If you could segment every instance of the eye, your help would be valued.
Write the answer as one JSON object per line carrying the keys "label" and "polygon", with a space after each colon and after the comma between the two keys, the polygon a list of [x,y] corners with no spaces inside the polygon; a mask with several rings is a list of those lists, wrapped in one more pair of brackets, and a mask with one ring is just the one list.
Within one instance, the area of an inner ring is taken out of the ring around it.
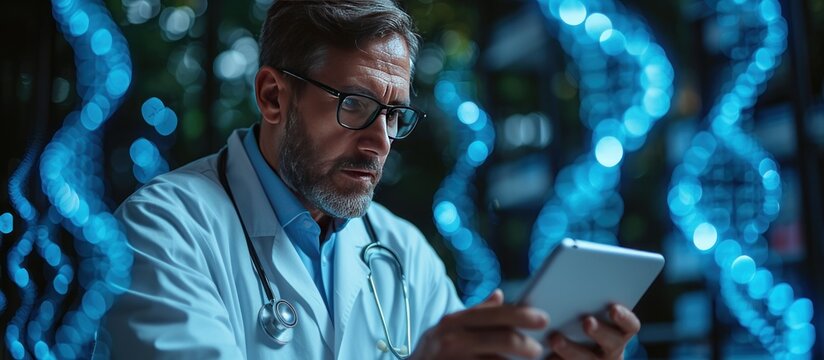
{"label": "eye", "polygon": [[348,96],[342,100],[341,104],[341,108],[346,111],[353,112],[365,112],[369,106],[366,99],[361,97],[353,96]]}
{"label": "eye", "polygon": [[390,111],[389,111],[386,116],[386,122],[388,127],[392,128],[396,127],[398,123],[401,116],[403,116],[402,111],[399,109],[394,109]]}

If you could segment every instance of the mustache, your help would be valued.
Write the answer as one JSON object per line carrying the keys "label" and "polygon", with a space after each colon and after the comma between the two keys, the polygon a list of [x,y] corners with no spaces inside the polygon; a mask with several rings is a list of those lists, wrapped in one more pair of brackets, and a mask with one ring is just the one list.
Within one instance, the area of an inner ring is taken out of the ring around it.
{"label": "mustache", "polygon": [[335,165],[335,170],[346,169],[354,169],[368,171],[373,171],[380,175],[382,172],[382,165],[377,157],[363,156],[351,156],[353,157],[348,157],[338,160]]}

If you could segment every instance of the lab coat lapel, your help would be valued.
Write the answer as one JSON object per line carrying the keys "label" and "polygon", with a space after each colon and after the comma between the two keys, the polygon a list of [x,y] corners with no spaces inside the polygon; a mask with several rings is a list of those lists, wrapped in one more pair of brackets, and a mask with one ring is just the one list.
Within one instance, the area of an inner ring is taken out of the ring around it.
{"label": "lab coat lapel", "polygon": [[[229,148],[227,170],[227,176],[239,209],[241,216],[268,277],[277,300],[282,296],[286,300],[310,313],[313,319],[299,319],[297,327],[317,327],[324,343],[330,351],[334,353],[332,339],[334,328],[328,312],[318,290],[299,257],[292,243],[279,223],[273,209],[266,196],[253,167],[247,156],[242,143],[242,136],[250,136],[247,130],[237,130],[230,137],[228,143]],[[304,332],[296,328],[298,334]]]}
{"label": "lab coat lapel", "polygon": [[[334,294],[335,318],[335,329],[336,339],[335,346],[336,354],[339,350],[347,327],[350,322],[350,316],[354,304],[358,299],[359,295],[369,294],[369,289],[367,276],[368,268],[361,259],[361,252],[365,246],[369,244],[370,240],[362,219],[353,219],[338,235],[339,237],[335,246]],[[364,294],[360,293],[365,290]]]}
{"label": "lab coat lapel", "polygon": [[[311,319],[299,319],[298,327],[304,326],[308,327],[317,326],[322,339],[329,351],[334,353],[333,342],[333,336],[335,336],[335,329],[325,304],[321,297],[319,292],[304,265],[301,261],[292,243],[281,227],[278,233],[268,241],[256,241],[256,247],[261,247],[270,244],[272,250],[267,253],[271,254],[270,261],[266,262],[264,266],[269,274],[275,274],[276,278],[272,280],[280,286],[279,296],[305,309],[310,314]],[[290,288],[285,289],[283,284]]]}

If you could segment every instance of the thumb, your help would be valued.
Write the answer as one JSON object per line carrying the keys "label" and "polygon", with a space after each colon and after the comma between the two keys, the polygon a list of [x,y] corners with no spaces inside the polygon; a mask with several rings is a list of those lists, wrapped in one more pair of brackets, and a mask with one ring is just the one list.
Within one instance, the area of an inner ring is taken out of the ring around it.
{"label": "thumb", "polygon": [[499,306],[503,304],[504,295],[501,289],[495,289],[485,300],[478,304],[473,307],[478,308],[483,308]]}

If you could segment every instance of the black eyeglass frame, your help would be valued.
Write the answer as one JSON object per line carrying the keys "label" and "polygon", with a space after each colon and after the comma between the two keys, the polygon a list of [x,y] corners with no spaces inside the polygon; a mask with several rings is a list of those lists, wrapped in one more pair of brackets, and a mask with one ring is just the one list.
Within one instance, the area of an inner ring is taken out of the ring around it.
{"label": "black eyeglass frame", "polygon": [[[362,130],[371,126],[383,111],[385,109],[387,109],[387,114],[394,109],[407,109],[412,111],[416,114],[416,118],[406,133],[401,136],[389,136],[390,139],[395,140],[406,138],[414,129],[419,122],[427,117],[426,113],[410,106],[398,105],[389,105],[385,104],[371,96],[358,93],[348,93],[337,90],[328,85],[304,76],[299,75],[286,69],[278,69],[283,73],[311,84],[338,98],[338,103],[336,112],[336,116],[338,124],[346,129],[355,130]],[[371,100],[378,104],[378,108],[374,113],[371,119],[365,122],[363,126],[357,127],[345,124],[340,120],[340,113],[343,102],[349,96],[363,97]]]}

